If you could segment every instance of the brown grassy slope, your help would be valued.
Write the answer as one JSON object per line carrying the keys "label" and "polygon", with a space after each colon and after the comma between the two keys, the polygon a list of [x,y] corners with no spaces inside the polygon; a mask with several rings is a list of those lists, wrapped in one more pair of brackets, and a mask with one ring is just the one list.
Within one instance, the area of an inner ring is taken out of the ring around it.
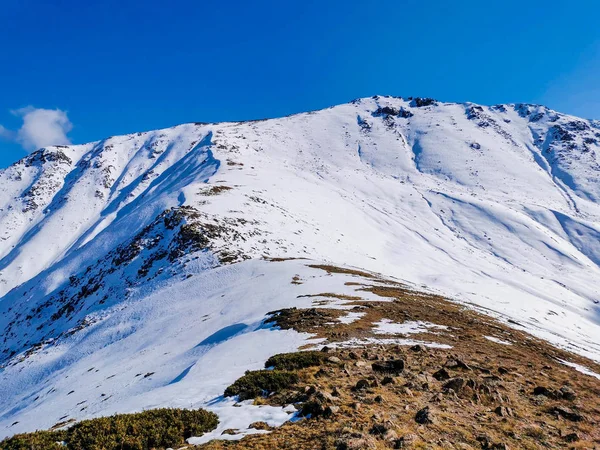
{"label": "brown grassy slope", "polygon": [[[300,382],[264,398],[256,398],[257,403],[283,404],[294,403],[306,413],[312,412],[312,417],[295,423],[288,423],[268,434],[249,436],[237,442],[214,441],[201,447],[205,449],[239,448],[260,449],[282,448],[311,449],[389,448],[476,449],[600,448],[600,381],[564,365],[559,360],[577,362],[600,374],[600,366],[586,359],[558,349],[525,333],[508,327],[493,319],[434,295],[417,293],[391,283],[364,285],[357,284],[357,293],[369,291],[383,298],[381,302],[352,300],[355,309],[366,313],[352,324],[341,324],[335,319],[345,312],[323,308],[283,310],[273,318],[280,327],[309,332],[326,339],[330,348],[327,359],[319,366],[297,370]],[[372,343],[355,348],[335,348],[349,339],[398,338],[373,333],[373,324],[384,318],[400,323],[407,321],[425,321],[449,327],[409,336],[413,339],[450,345],[451,349]],[[403,360],[405,369],[392,373],[377,372],[388,360]],[[322,270],[352,274],[351,270],[319,265]],[[490,336],[512,343],[507,345],[490,341],[483,336]],[[319,305],[337,294],[323,293]],[[417,414],[426,407],[429,413]]]}

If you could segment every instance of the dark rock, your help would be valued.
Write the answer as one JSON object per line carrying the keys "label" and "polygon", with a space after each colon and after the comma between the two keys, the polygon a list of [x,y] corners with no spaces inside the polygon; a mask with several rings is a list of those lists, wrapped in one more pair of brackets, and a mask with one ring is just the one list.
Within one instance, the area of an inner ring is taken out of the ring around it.
{"label": "dark rock", "polygon": [[467,387],[473,390],[478,390],[480,386],[476,381],[472,379],[468,379],[465,384],[466,384]]}
{"label": "dark rock", "polygon": [[323,412],[323,416],[327,418],[332,416],[338,413],[340,408],[339,407],[339,406],[330,405],[325,408]]}
{"label": "dark rock", "polygon": [[395,382],[393,378],[389,376],[385,376],[387,377],[384,377],[381,383],[383,385],[394,384]]}
{"label": "dark rock", "polygon": [[399,112],[398,116],[404,118],[409,118],[413,116],[414,114],[408,110],[404,109],[406,108],[401,108]]}
{"label": "dark rock", "polygon": [[304,389],[305,394],[310,395],[308,396],[315,394],[316,390],[316,387],[311,385],[312,386],[306,386]]}
{"label": "dark rock", "polygon": [[374,400],[377,403],[383,403],[383,399],[382,396],[379,395],[375,397]]}
{"label": "dark rock", "polygon": [[562,417],[568,420],[577,422],[585,420],[581,414],[570,409],[565,407],[556,406],[551,409],[550,413],[558,417]]}
{"label": "dark rock", "polygon": [[353,389],[355,391],[361,391],[369,388],[370,387],[370,383],[365,379],[360,379],[356,384]]}
{"label": "dark rock", "polygon": [[420,352],[424,351],[424,347],[422,345],[418,344],[417,344],[410,347],[410,350],[414,352]]}
{"label": "dark rock", "polygon": [[395,360],[390,360],[374,363],[372,365],[372,369],[377,372],[400,374],[404,369],[406,363],[402,360],[399,359]]}
{"label": "dark rock", "polygon": [[432,98],[426,98],[416,97],[411,101],[410,106],[413,107],[423,107],[427,106],[434,105],[436,104],[436,100]]}
{"label": "dark rock", "polygon": [[449,381],[445,383],[443,387],[444,391],[447,391],[451,389],[458,394],[465,384],[465,380],[462,378],[458,377],[456,378],[450,379]]}
{"label": "dark rock", "polygon": [[418,411],[415,416],[415,421],[420,424],[429,424],[433,423],[433,419],[428,406],[426,406],[426,407]]}
{"label": "dark rock", "polygon": [[450,368],[456,369],[471,370],[471,367],[460,359],[448,359],[445,364],[445,367]]}
{"label": "dark rock", "polygon": [[448,372],[443,368],[432,374],[433,378],[439,381],[444,381],[450,379],[450,376]]}
{"label": "dark rock", "polygon": [[553,135],[553,137],[559,141],[564,142],[570,142],[575,140],[575,136],[564,128],[559,125],[554,125],[554,126],[550,128],[549,132]]}
{"label": "dark rock", "polygon": [[576,442],[580,439],[578,434],[576,433],[570,433],[566,435],[565,434],[564,438],[566,442]]}
{"label": "dark rock", "polygon": [[501,417],[512,417],[513,415],[511,408],[503,406],[498,406],[494,411],[495,413]]}
{"label": "dark rock", "polygon": [[374,424],[370,430],[370,434],[375,435],[382,435],[384,434],[390,429],[389,424],[381,423],[379,424]]}
{"label": "dark rock", "polygon": [[334,402],[335,400],[332,394],[328,394],[330,393],[321,390],[314,393],[315,397],[316,398],[321,401],[326,402]]}
{"label": "dark rock", "polygon": [[369,132],[371,129],[371,125],[366,121],[359,116],[358,119],[358,124],[361,128],[364,133]]}
{"label": "dark rock", "polygon": [[416,435],[412,434],[408,434],[394,441],[394,449],[403,449],[411,447],[416,441],[417,439]]}
{"label": "dark rock", "polygon": [[543,386],[538,386],[534,388],[533,393],[536,396],[541,395],[545,396],[549,398],[555,398],[555,395],[553,391]]}
{"label": "dark rock", "polygon": [[480,106],[471,106],[465,110],[467,117],[469,120],[478,119],[482,116],[479,114],[483,112],[483,108]]}
{"label": "dark rock", "polygon": [[388,115],[396,116],[399,114],[399,110],[395,108],[389,106],[385,106],[383,107],[378,107],[376,111],[374,113],[373,111],[373,116],[390,116]]}
{"label": "dark rock", "polygon": [[570,401],[575,400],[576,396],[575,391],[571,388],[567,386],[562,386],[559,390],[561,397],[565,399]]}
{"label": "dark rock", "polygon": [[306,417],[310,416],[311,417],[318,417],[324,414],[325,408],[320,401],[313,400],[307,402],[302,405],[301,414]]}
{"label": "dark rock", "polygon": [[490,441],[488,436],[484,435],[480,435],[476,437],[476,439],[480,444],[482,449],[489,449],[490,445]]}

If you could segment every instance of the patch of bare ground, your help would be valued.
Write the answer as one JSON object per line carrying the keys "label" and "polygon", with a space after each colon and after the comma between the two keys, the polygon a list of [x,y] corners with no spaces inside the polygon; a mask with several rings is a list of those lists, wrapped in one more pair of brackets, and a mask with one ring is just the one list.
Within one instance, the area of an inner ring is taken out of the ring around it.
{"label": "patch of bare ground", "polygon": [[198,192],[199,195],[208,196],[213,196],[218,195],[224,192],[231,190],[232,188],[228,186],[224,185],[212,185]]}
{"label": "patch of bare ground", "polygon": [[308,258],[298,257],[272,257],[264,256],[263,259],[268,261],[271,262],[282,262],[296,260],[303,260]]}
{"label": "patch of bare ground", "polygon": [[325,271],[331,274],[333,273],[340,274],[346,274],[359,276],[365,278],[375,278],[373,274],[362,271],[356,269],[344,268],[339,267],[330,265],[309,265],[308,267],[316,269],[320,269]]}
{"label": "patch of bare ground", "polygon": [[[299,309],[293,308],[274,312],[268,320],[282,328],[311,333],[325,340],[324,357],[306,367],[286,370],[297,374],[297,382],[255,399],[256,404],[286,405],[294,404],[304,419],[283,425],[266,434],[248,436],[239,441],[214,441],[200,447],[204,449],[245,448],[252,449],[371,449],[400,448],[431,449],[600,449],[600,381],[562,364],[559,360],[572,361],[600,374],[600,365],[557,348],[524,332],[510,328],[492,318],[438,296],[415,292],[400,286],[381,285],[375,276],[367,275],[376,285],[357,285],[357,294],[364,290],[381,297],[383,301],[366,301],[350,298],[348,305],[364,313],[350,324],[335,320],[349,312],[322,308]],[[375,326],[383,320],[394,324],[426,322],[442,326],[421,329],[408,336],[381,333]],[[403,345],[389,342],[404,338],[422,341],[423,345]],[[312,266],[334,273],[354,273],[331,266]],[[452,348],[431,348],[425,344],[435,342]],[[343,347],[350,342],[355,342],[356,347]],[[303,360],[300,356],[290,356],[294,361]]]}

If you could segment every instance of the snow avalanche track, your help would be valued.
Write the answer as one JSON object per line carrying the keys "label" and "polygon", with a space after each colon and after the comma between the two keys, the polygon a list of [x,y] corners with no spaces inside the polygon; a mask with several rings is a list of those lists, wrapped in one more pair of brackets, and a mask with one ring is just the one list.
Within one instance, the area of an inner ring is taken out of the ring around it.
{"label": "snow avalanche track", "polygon": [[[329,277],[302,262],[268,263],[260,257],[302,257],[370,270],[466,303],[571,351],[600,362],[600,122],[584,120],[534,105],[499,105],[491,107],[376,96],[320,111],[271,120],[215,124],[186,124],[169,129],[111,138],[91,144],[41,149],[0,173],[0,393],[0,435],[50,427],[63,416],[83,418],[160,406],[208,406],[226,418],[232,402],[218,398],[225,387],[246,370],[260,367],[273,353],[296,350],[309,336],[263,328],[261,324],[268,311],[291,306],[310,306],[310,300],[296,295],[348,291],[343,276]],[[221,424],[234,429],[261,418],[278,424],[290,417],[279,408],[246,406]],[[299,287],[289,283],[296,273],[312,281]]]}

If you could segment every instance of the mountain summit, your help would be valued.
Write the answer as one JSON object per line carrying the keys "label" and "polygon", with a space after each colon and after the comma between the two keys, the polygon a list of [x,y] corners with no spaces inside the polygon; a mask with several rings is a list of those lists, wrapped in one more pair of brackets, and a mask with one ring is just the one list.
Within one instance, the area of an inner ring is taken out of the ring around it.
{"label": "mountain summit", "polygon": [[[432,99],[376,96],[322,110],[276,119],[229,123],[191,123],[162,130],[112,137],[86,145],[43,147],[0,173],[0,393],[0,433],[4,436],[51,427],[57,423],[164,406],[213,408],[222,422],[218,429],[246,429],[251,421],[282,423],[290,411],[271,405],[261,407],[217,397],[246,370],[260,368],[272,354],[324,343],[308,331],[266,325],[267,313],[288,308],[310,308],[336,294],[332,308],[345,311],[358,294],[365,302],[378,299],[372,292],[357,293],[352,284],[376,277],[379,284],[394,283],[432,295],[438,294],[490,316],[520,332],[526,332],[592,364],[600,360],[600,123],[565,115],[542,106],[522,104],[486,106],[440,102]],[[346,268],[347,273],[320,270],[325,266]],[[356,310],[343,320],[358,319]]]}

